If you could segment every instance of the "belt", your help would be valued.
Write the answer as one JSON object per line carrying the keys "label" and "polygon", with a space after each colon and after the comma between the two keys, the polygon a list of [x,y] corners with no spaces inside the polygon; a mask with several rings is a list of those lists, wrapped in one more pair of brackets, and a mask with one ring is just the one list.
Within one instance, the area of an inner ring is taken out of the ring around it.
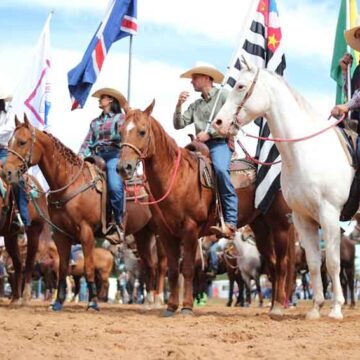
{"label": "belt", "polygon": [[104,151],[116,151],[118,148],[116,146],[112,145],[99,145],[94,148],[94,152],[96,153]]}
{"label": "belt", "polygon": [[227,141],[227,139],[225,138],[213,138],[205,142],[208,143],[212,142],[215,143],[213,142],[218,143],[226,143]]}

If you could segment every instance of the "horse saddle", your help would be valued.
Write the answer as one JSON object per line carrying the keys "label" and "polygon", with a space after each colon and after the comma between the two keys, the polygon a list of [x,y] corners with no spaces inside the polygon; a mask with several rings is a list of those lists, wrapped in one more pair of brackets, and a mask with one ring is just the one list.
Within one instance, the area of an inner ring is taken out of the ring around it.
{"label": "horse saddle", "polygon": [[357,169],[360,162],[360,159],[358,159],[357,154],[357,142],[358,134],[354,131],[348,128],[336,127],[335,129],[341,144],[345,152],[348,159],[350,165],[356,169]]}

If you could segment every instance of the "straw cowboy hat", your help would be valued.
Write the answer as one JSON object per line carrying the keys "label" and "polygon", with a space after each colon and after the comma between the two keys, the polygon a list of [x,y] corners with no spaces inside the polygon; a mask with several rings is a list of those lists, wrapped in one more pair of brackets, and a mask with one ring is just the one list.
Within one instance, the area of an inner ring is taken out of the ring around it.
{"label": "straw cowboy hat", "polygon": [[355,34],[358,29],[360,29],[360,17],[358,17],[357,20],[357,25],[354,27],[344,32],[344,35],[347,42],[350,47],[357,51],[360,51],[360,33],[357,38],[356,36],[355,38]]}
{"label": "straw cowboy hat", "polygon": [[192,75],[197,74],[207,75],[208,76],[212,78],[215,83],[221,84],[224,78],[224,75],[212,65],[208,64],[200,63],[196,63],[194,67],[184,73],[180,75],[180,78],[192,78]]}
{"label": "straw cowboy hat", "polygon": [[92,96],[96,98],[100,98],[103,95],[107,95],[112,97],[118,100],[121,107],[122,109],[127,103],[127,101],[124,95],[120,92],[112,88],[101,88],[92,94]]}

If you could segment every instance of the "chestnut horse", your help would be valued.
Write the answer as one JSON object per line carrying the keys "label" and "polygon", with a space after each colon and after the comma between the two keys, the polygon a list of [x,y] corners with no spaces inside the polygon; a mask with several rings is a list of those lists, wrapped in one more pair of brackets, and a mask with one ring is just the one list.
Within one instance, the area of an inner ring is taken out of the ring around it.
{"label": "chestnut horse", "polygon": [[[21,292],[22,294],[23,305],[27,303],[31,300],[31,281],[34,268],[35,256],[38,248],[39,238],[41,233],[46,226],[44,216],[48,216],[46,199],[45,196],[38,193],[31,192],[30,195],[31,200],[28,205],[29,213],[31,221],[31,225],[26,229],[27,241],[27,252],[24,271],[24,280],[23,277],[23,263],[20,254],[17,238],[19,230],[17,226],[13,223],[15,214],[15,199],[13,193],[8,185],[0,178],[0,187],[6,190],[6,194],[0,195],[0,236],[4,236],[5,247],[12,261],[14,269],[14,277],[12,285],[12,293],[11,304],[17,305],[21,304]],[[34,184],[41,192],[41,187],[37,180],[31,176],[26,176],[26,185],[32,187]],[[23,281],[24,287],[22,292]]]}
{"label": "chestnut horse", "polygon": [[[169,284],[171,293],[164,316],[173,316],[179,305],[179,291],[178,287],[180,244],[184,247],[182,268],[185,289],[182,314],[191,314],[193,305],[193,286],[194,264],[198,238],[209,234],[209,228],[215,219],[213,190],[203,187],[200,182],[198,159],[188,150],[179,148],[176,143],[164,130],[158,121],[151,116],[155,101],[147,107],[145,111],[125,109],[126,113],[125,121],[120,130],[122,141],[122,149],[118,165],[118,170],[124,179],[129,179],[133,176],[139,159],[143,161],[152,197],[159,200],[151,209],[159,231],[163,237],[169,264]],[[289,211],[280,191],[276,196],[270,209],[266,215],[262,215],[254,207],[254,185],[237,191],[239,199],[238,226],[250,224],[256,236],[259,249],[269,262],[269,269],[273,286],[273,293],[275,297],[271,313],[280,314],[286,299],[286,284],[288,241],[288,231],[289,225],[286,215]]]}
{"label": "chestnut horse", "polygon": [[[94,176],[90,169],[91,165],[85,162],[71,150],[50,134],[39,130],[33,127],[25,116],[23,124],[16,119],[16,127],[13,135],[9,143],[9,156],[4,170],[8,181],[12,183],[18,183],[23,172],[30,166],[38,165],[50,187],[49,196],[49,210],[50,218],[54,228],[54,233],[53,237],[58,250],[60,259],[57,298],[52,307],[55,311],[61,310],[66,297],[66,277],[68,268],[71,244],[75,242],[80,242],[84,253],[85,271],[89,293],[88,309],[98,310],[95,280],[93,252],[95,247],[94,233],[101,227],[101,209],[102,195],[96,188],[100,180],[100,176]],[[151,214],[148,208],[129,202],[127,208],[126,234],[134,234],[140,247],[146,248],[154,234],[150,224]],[[155,276],[155,270],[151,273]]]}

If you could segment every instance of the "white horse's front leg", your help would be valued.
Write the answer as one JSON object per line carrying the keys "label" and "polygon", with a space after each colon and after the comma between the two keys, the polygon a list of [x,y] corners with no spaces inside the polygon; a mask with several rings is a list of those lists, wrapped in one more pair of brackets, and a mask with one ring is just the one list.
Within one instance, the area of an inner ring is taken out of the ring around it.
{"label": "white horse's front leg", "polygon": [[340,279],[340,241],[341,237],[338,223],[339,213],[333,207],[327,207],[323,212],[325,217],[321,228],[324,230],[324,238],[326,249],[326,267],[332,281],[333,291],[333,306],[328,316],[335,319],[343,319],[342,311],[341,308],[344,303],[344,299]]}
{"label": "white horse's front leg", "polygon": [[324,302],[323,287],[321,277],[321,256],[318,229],[318,224],[311,219],[302,216],[294,212],[293,217],[295,227],[299,234],[301,244],[305,249],[307,263],[312,281],[313,295],[313,308],[307,313],[306,318],[311,320],[320,318],[320,309]]}

